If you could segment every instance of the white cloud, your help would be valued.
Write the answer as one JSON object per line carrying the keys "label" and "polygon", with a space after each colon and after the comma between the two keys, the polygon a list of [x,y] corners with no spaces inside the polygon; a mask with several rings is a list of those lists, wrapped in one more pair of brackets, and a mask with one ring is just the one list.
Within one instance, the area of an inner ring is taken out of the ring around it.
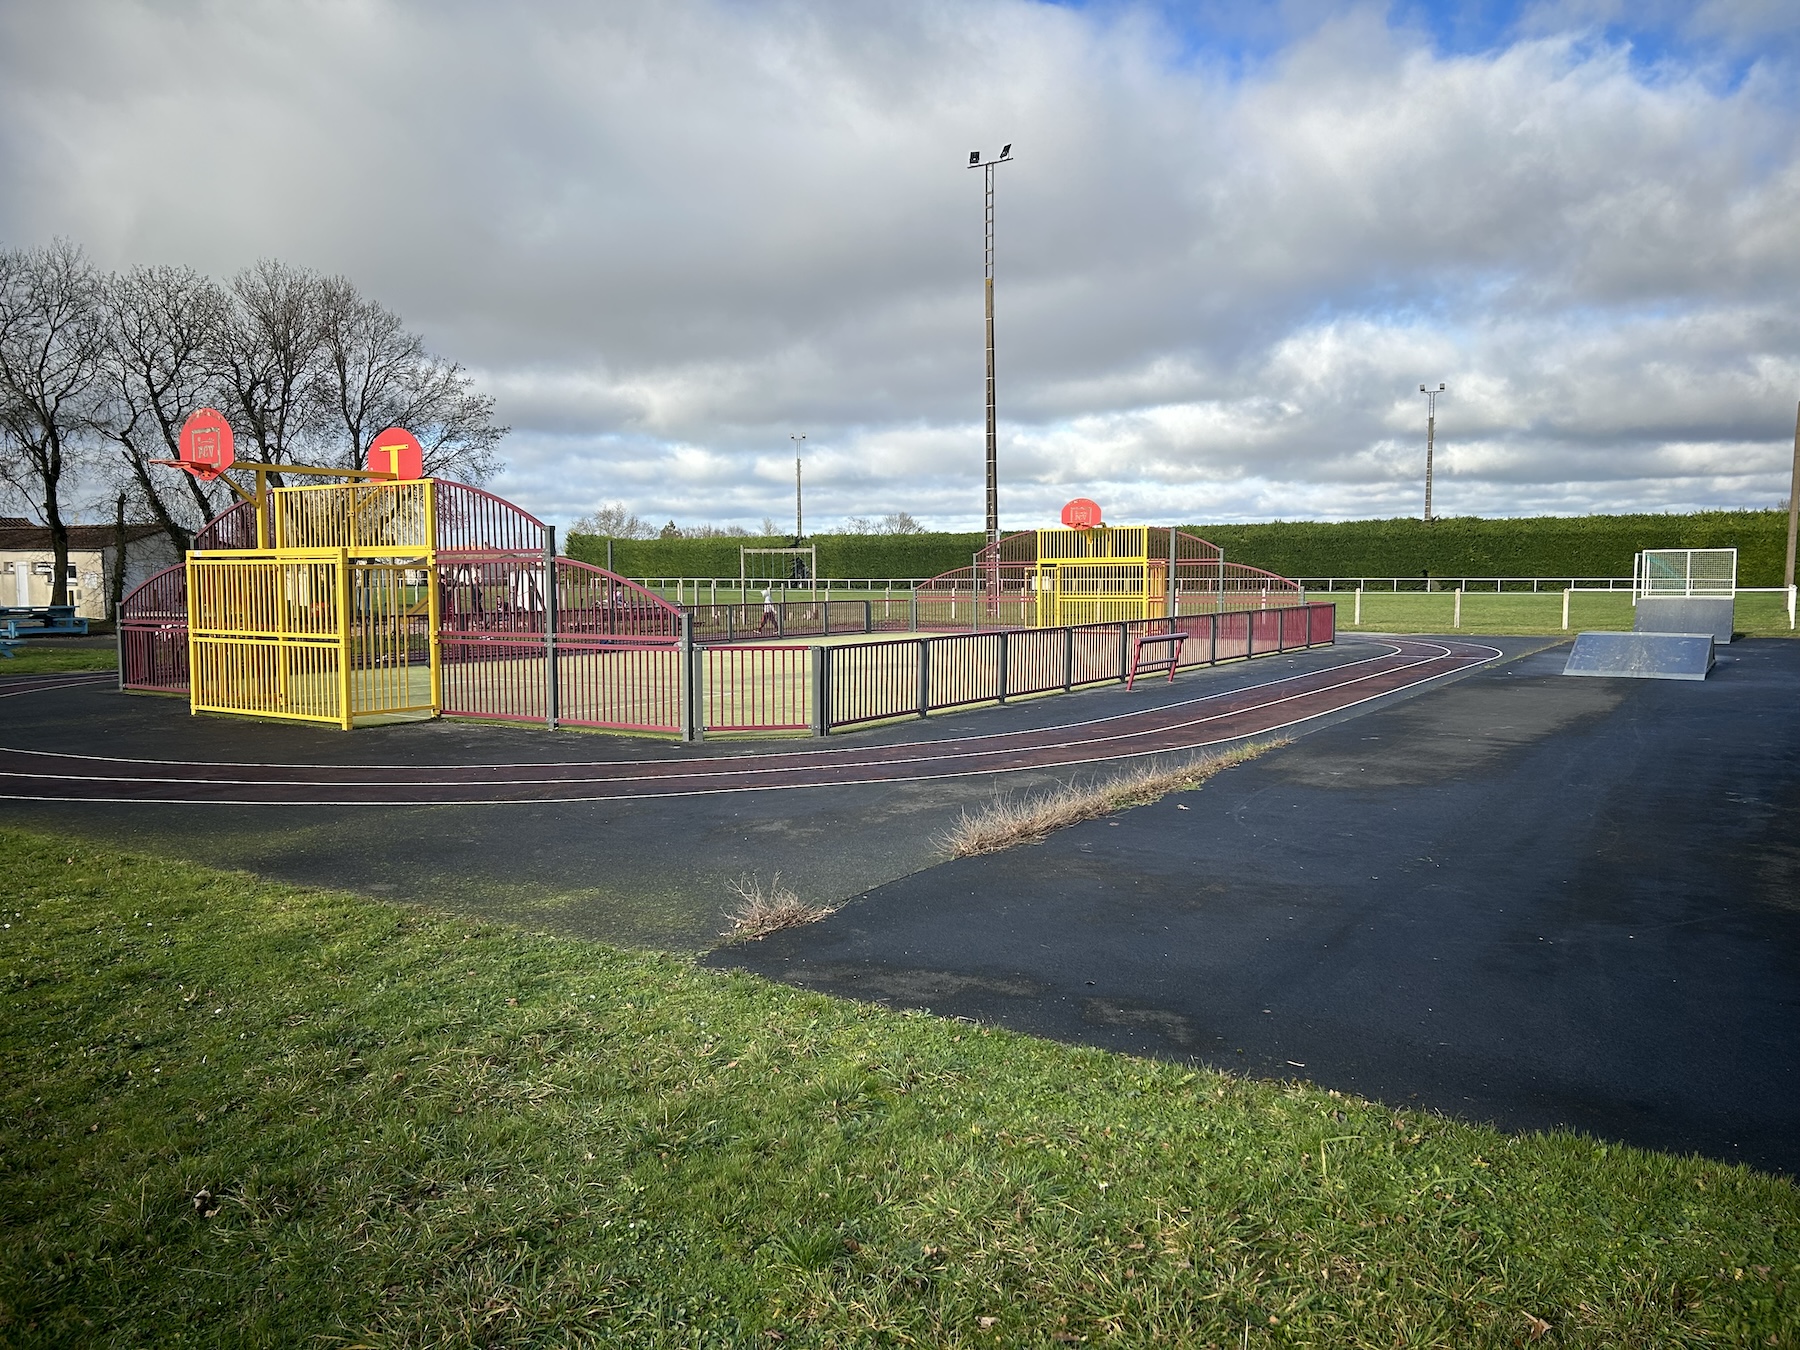
{"label": "white cloud", "polygon": [[1029,524],[1081,491],[1118,518],[1197,519],[1416,512],[1423,455],[1421,380],[1451,384],[1440,406],[1440,509],[1495,513],[1768,503],[1781,496],[1800,356],[1791,298],[1799,278],[1800,152],[1787,46],[1770,39],[1780,12],[1748,3],[1669,7],[1668,41],[1653,63],[1608,29],[1620,6],[1542,6],[1491,52],[1446,55],[1369,9],[1334,10],[1247,70],[1129,6],[1089,13],[1010,0],[907,6],[669,0],[661,5],[89,2],[0,8],[0,238],[17,244],[66,233],[110,265],[174,260],[223,274],[265,255],[348,274],[476,371],[514,428],[502,490],[554,519],[621,497],[646,518],[751,523],[792,511],[789,432],[807,433],[809,519],[907,510],[936,527],[978,526],[982,500],[979,176],[961,167],[967,149],[1016,141],[1018,162],[1000,169],[999,347],[1004,519]]}

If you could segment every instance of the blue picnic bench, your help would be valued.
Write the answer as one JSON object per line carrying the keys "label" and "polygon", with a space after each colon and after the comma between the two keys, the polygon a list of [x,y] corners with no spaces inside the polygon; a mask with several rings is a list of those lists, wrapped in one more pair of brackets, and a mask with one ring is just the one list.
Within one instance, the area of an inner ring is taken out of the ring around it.
{"label": "blue picnic bench", "polygon": [[0,606],[0,642],[6,644],[5,656],[13,655],[12,647],[23,640],[33,637],[87,635],[88,620],[76,615],[74,605],[29,606]]}

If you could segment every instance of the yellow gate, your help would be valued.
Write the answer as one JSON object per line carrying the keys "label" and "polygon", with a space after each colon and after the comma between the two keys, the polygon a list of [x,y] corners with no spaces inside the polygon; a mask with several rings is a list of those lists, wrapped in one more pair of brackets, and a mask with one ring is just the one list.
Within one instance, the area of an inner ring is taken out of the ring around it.
{"label": "yellow gate", "polygon": [[285,489],[272,493],[276,549],[187,555],[191,709],[330,723],[349,729],[358,717],[435,712],[441,702],[432,482],[422,481]]}
{"label": "yellow gate", "polygon": [[1039,625],[1048,627],[1164,617],[1168,611],[1168,559],[1151,556],[1153,543],[1161,544],[1160,534],[1145,527],[1095,527],[1038,530],[1037,537]]}

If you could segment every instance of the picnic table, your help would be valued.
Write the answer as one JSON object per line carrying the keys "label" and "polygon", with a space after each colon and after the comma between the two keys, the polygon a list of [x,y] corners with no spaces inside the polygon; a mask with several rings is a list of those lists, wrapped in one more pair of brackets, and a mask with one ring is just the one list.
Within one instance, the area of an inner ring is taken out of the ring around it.
{"label": "picnic table", "polygon": [[77,616],[74,605],[50,605],[46,606],[0,606],[0,641],[15,644],[30,637],[87,635],[88,619]]}

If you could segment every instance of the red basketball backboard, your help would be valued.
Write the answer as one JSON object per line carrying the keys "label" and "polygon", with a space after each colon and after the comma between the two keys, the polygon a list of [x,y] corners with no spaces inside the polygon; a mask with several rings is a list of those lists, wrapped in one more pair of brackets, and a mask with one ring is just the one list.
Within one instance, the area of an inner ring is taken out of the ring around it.
{"label": "red basketball backboard", "polygon": [[1082,529],[1098,527],[1102,525],[1102,508],[1092,500],[1084,498],[1077,498],[1066,504],[1061,513],[1061,521],[1066,527]]}
{"label": "red basketball backboard", "polygon": [[416,436],[401,427],[390,427],[375,437],[368,450],[366,464],[371,472],[392,473],[400,480],[417,480],[423,476],[423,450]]}
{"label": "red basketball backboard", "polygon": [[235,461],[233,432],[228,422],[216,409],[202,407],[189,416],[183,424],[179,437],[179,462],[201,479],[210,480],[216,478],[232,466]]}

